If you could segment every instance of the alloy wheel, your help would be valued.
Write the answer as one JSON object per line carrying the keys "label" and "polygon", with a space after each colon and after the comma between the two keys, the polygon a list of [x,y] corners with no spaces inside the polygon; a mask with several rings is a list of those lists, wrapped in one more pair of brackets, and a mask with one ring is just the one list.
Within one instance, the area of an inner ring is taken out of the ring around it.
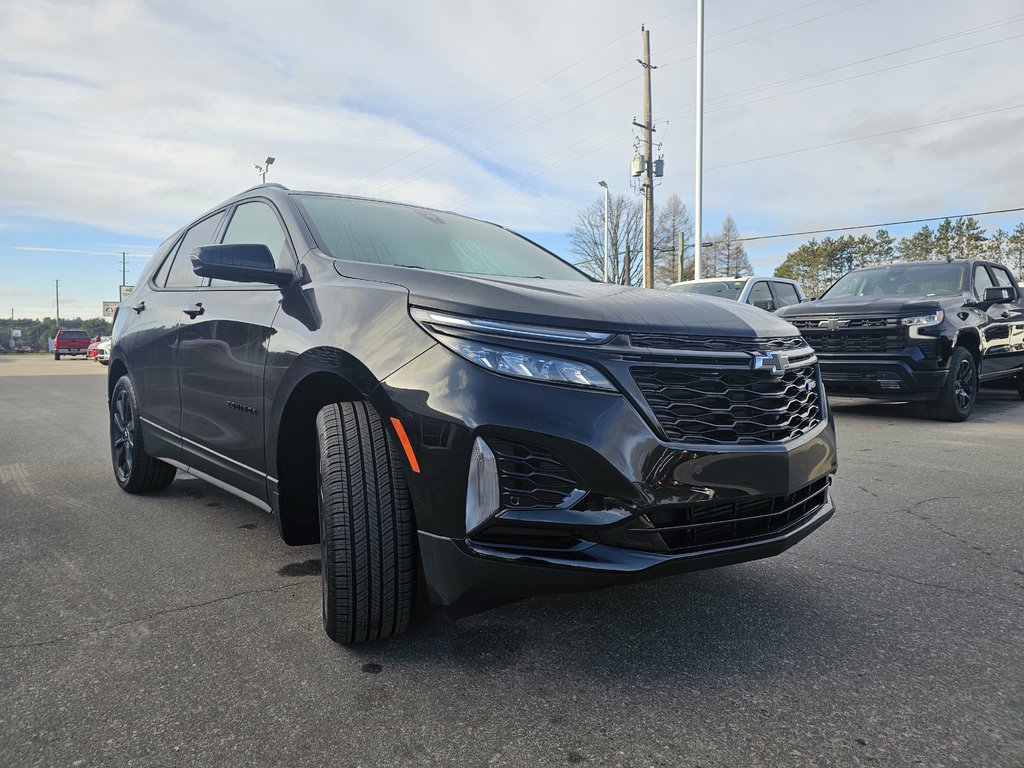
{"label": "alloy wheel", "polygon": [[115,460],[115,467],[122,480],[126,480],[130,475],[133,464],[134,434],[134,415],[128,392],[122,388],[116,396],[111,416],[111,437]]}

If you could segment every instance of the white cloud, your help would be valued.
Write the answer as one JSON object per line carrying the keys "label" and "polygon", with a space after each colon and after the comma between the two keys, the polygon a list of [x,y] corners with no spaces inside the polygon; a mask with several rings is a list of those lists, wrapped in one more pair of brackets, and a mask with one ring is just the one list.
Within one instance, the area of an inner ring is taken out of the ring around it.
{"label": "white cloud", "polygon": [[[271,153],[278,158],[267,179],[298,188],[340,190],[450,207],[527,230],[566,232],[577,209],[599,196],[596,179],[606,178],[615,191],[628,191],[634,120],[641,112],[639,23],[651,23],[655,117],[667,164],[658,199],[675,192],[691,205],[693,180],[693,12],[666,0],[541,3],[297,2],[286,4],[232,0],[170,4],[97,1],[8,3],[0,13],[0,86],[6,152],[0,159],[0,212],[91,224],[121,233],[161,238],[208,207],[259,180],[251,164]],[[1020,41],[998,42],[1024,30],[1016,0],[972,4],[940,2],[769,5],[749,1],[708,4],[705,163],[712,166],[1024,102]],[[743,230],[781,231],[1019,203],[1021,113],[1001,114],[706,172],[704,197],[708,230],[730,212]],[[901,64],[898,69],[792,93],[801,88]],[[829,68],[836,71],[784,85],[758,88]],[[953,35],[960,36],[891,56],[886,53]],[[836,70],[869,56],[882,59]],[[750,21],[791,11],[757,25]]]}

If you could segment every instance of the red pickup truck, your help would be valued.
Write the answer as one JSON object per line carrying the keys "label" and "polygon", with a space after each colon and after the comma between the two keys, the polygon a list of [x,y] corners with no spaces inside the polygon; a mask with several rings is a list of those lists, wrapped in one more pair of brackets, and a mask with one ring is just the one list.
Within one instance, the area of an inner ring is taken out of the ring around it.
{"label": "red pickup truck", "polygon": [[80,355],[85,356],[92,339],[87,331],[79,329],[59,329],[54,340],[54,359],[59,361],[62,355]]}

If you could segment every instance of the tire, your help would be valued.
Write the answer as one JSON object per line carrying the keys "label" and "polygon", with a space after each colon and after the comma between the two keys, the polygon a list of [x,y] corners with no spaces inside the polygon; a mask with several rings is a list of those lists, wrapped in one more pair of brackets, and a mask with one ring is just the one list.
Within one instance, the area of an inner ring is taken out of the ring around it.
{"label": "tire", "polygon": [[167,487],[175,478],[176,468],[150,456],[145,451],[137,398],[130,378],[125,374],[117,381],[110,402],[110,433],[111,455],[115,478],[118,484],[124,491],[134,494],[156,491]]}
{"label": "tire", "polygon": [[1022,373],[1017,376],[1016,382],[1017,386],[1017,391],[1020,399],[1024,400],[1024,373]]}
{"label": "tire", "polygon": [[320,410],[316,422],[319,461],[318,482],[324,629],[330,638],[341,645],[395,637],[407,629],[416,597],[416,556],[412,510],[407,486],[399,461],[399,453],[376,410],[366,402],[331,404]]}
{"label": "tire", "polygon": [[928,404],[929,415],[938,420],[961,422],[968,419],[976,402],[979,385],[977,368],[973,355],[965,347],[956,347],[949,363],[949,373],[937,400]]}
{"label": "tire", "polygon": [[54,356],[55,361],[60,361],[61,357],[60,353],[55,351]]}
{"label": "tire", "polygon": [[104,366],[108,366],[109,365],[109,361],[105,360],[99,360],[100,364]]}

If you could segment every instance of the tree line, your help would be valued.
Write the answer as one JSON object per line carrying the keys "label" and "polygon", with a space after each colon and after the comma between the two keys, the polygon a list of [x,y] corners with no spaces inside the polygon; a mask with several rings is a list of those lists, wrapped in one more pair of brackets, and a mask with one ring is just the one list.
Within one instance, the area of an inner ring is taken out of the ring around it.
{"label": "tree line", "polygon": [[[9,349],[12,329],[20,329],[21,337],[15,344],[28,346],[37,351],[46,351],[48,338],[55,336],[58,327],[56,319],[47,317],[40,320],[28,319],[0,319],[0,345]],[[111,323],[101,317],[87,319],[77,318],[61,318],[60,328],[84,329],[92,336],[110,334]]]}
{"label": "tree line", "polygon": [[[654,260],[654,287],[663,287],[681,280],[692,279],[694,274],[693,247],[693,220],[678,195],[672,194],[655,211]],[[608,224],[608,280],[612,283],[628,285],[643,285],[643,206],[641,201],[625,194],[609,195]],[[604,278],[605,202],[602,196],[577,213],[577,221],[567,234],[570,252],[577,267],[599,280]],[[730,276],[752,274],[752,269],[736,225],[731,216],[727,216],[719,233],[704,233],[702,248],[702,277]]]}
{"label": "tree line", "polygon": [[880,229],[873,235],[825,237],[820,240],[812,239],[787,255],[781,265],[775,269],[775,276],[798,280],[809,296],[818,296],[847,271],[861,267],[902,261],[945,260],[953,258],[984,258],[999,262],[1010,268],[1020,280],[1024,280],[1024,223],[1018,224],[1011,233],[1001,229],[988,233],[973,216],[954,219],[947,218],[934,230],[926,224],[913,234],[896,240],[886,229]]}

